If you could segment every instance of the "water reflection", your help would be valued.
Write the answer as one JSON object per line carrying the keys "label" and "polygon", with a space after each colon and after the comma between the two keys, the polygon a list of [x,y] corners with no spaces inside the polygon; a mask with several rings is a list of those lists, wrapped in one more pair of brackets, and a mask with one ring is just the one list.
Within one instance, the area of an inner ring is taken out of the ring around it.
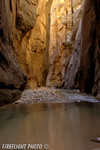
{"label": "water reflection", "polygon": [[0,144],[9,143],[23,144],[36,143],[44,144],[46,143],[50,145],[50,150],[89,150],[96,149],[100,148],[100,144],[98,143],[91,142],[91,139],[96,137],[100,137],[100,104],[96,104],[92,103],[82,102],[83,103],[57,104],[45,104],[23,105],[10,105],[0,108]]}

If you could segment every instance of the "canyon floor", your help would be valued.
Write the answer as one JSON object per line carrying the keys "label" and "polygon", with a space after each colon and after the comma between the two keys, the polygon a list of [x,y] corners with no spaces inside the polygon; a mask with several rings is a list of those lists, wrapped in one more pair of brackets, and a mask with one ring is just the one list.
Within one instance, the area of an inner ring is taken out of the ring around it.
{"label": "canyon floor", "polygon": [[88,95],[84,93],[80,93],[80,91],[78,90],[71,90],[61,89],[51,88],[43,87],[41,88],[37,88],[33,90],[32,89],[28,89],[24,90],[22,94],[20,99],[15,102],[15,104],[24,104],[22,103],[26,104],[41,103],[63,103],[78,102],[84,101],[89,102],[99,102],[96,98],[91,95]]}

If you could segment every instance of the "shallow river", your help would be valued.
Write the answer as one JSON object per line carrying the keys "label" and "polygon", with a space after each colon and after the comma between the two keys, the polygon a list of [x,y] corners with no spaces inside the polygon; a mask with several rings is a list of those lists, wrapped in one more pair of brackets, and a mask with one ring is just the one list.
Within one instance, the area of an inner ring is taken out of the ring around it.
{"label": "shallow river", "polygon": [[[97,138],[100,137],[100,103],[81,102],[73,103],[75,102],[71,103],[59,103],[44,104],[22,105],[15,105],[13,104],[1,107],[0,110],[0,147],[2,147],[2,144],[42,144],[44,147],[44,143],[49,145],[49,150],[100,150],[100,143],[98,142],[93,142],[92,140]],[[44,149],[43,147],[42,150]]]}

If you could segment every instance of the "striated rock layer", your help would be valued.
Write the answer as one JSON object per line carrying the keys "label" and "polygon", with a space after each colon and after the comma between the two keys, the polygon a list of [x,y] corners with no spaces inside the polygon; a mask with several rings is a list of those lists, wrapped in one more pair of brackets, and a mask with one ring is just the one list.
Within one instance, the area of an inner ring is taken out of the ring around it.
{"label": "striated rock layer", "polygon": [[[36,6],[37,8],[37,16],[35,26],[26,34],[25,35],[20,42],[19,46],[18,44],[18,49],[17,51],[18,55],[18,59],[22,67],[26,73],[27,74],[28,82],[31,88],[43,86],[45,85],[46,75],[47,77],[49,67],[48,54],[48,49],[49,33],[48,31],[50,27],[49,26],[50,22],[49,24],[50,20],[49,16],[50,10],[50,6],[52,2],[52,0],[48,1],[44,0],[45,1],[39,0]],[[31,21],[31,18],[30,19]]]}
{"label": "striated rock layer", "polygon": [[81,19],[80,23],[76,36],[75,41],[73,54],[72,55],[69,63],[67,72],[66,73],[64,85],[64,88],[70,89],[79,88],[79,74],[80,60],[81,45],[81,29],[82,21]]}
{"label": "striated rock layer", "polygon": [[94,53],[95,55],[95,49],[96,33],[96,20],[93,7],[91,2],[92,1],[89,0],[85,1],[84,11],[82,21],[82,44],[81,48],[80,63],[80,80],[79,78],[80,84],[80,90],[87,93],[91,93],[94,82],[94,78],[95,64]]}
{"label": "striated rock layer", "polygon": [[[8,9],[7,5],[5,3],[5,1],[1,0],[0,1],[0,105],[11,102],[18,99],[19,98],[21,94],[20,90],[23,90],[26,84],[27,80],[26,74],[24,73],[15,56],[13,52],[13,50],[10,44],[10,34],[11,30],[10,26],[9,26],[11,22],[10,21],[8,18],[9,16],[9,14],[7,14],[7,9]],[[8,2],[7,0],[6,2]],[[11,90],[8,90],[9,89]]]}
{"label": "striated rock layer", "polygon": [[[9,97],[8,92],[5,95],[5,89],[9,88],[11,89],[15,89],[22,90],[26,87],[28,88],[32,88],[45,85],[46,76],[47,76],[49,68],[49,62],[48,60],[49,56],[48,51],[49,43],[49,39],[50,17],[50,12],[52,1],[53,0],[23,0],[25,1],[17,0],[0,0],[0,88],[4,88],[4,92],[0,92],[0,98],[3,94],[2,101],[8,96],[9,101],[11,100],[14,94],[16,98],[16,95],[11,92]],[[26,85],[27,82],[27,87]]]}
{"label": "striated rock layer", "polygon": [[92,91],[94,94],[98,94],[99,99],[100,97],[100,1],[98,0],[92,0],[92,4],[94,9],[96,20],[96,39],[95,44],[96,42],[95,47],[95,52],[94,56],[95,62],[95,66],[94,79],[94,83]]}
{"label": "striated rock layer", "polygon": [[74,1],[68,0],[69,1],[59,0],[53,0],[53,4],[52,2],[50,17],[51,15],[50,31],[50,35],[49,52],[50,68],[46,83],[47,86],[62,87],[63,83],[64,85],[65,75],[67,71],[70,58],[73,51],[73,49],[75,37],[79,24],[82,13],[82,0],[76,1],[78,0],[72,0]]}
{"label": "striated rock layer", "polygon": [[[100,92],[100,33],[99,29],[100,23],[100,1],[96,0],[87,0],[89,1],[85,1],[85,5],[83,17],[82,28],[82,48],[80,62],[80,87],[81,91],[83,91],[87,93],[89,93],[94,92],[92,93],[99,96]],[[85,62],[84,60],[85,57]]]}
{"label": "striated rock layer", "polygon": [[[0,0],[0,88],[4,90],[0,93],[0,97],[2,97],[2,101],[6,102],[7,94],[9,99],[7,102],[12,100],[13,102],[14,96],[16,100],[16,93],[18,94],[18,90],[22,90],[25,88],[28,78],[28,82],[27,86],[29,89],[29,87],[33,88],[33,87],[45,85],[45,82],[49,67],[48,54],[49,39],[50,17],[50,12],[52,1],[52,0],[47,1],[47,0],[41,1],[43,0],[27,0],[23,1],[19,0],[10,0],[8,1],[4,0]],[[11,92],[4,89],[16,89],[16,92]],[[19,94],[20,96],[20,91]]]}
{"label": "striated rock layer", "polygon": [[[46,84],[48,86],[60,87],[64,86],[64,88],[80,88],[81,91],[88,93],[92,92],[96,95],[100,96],[100,33],[99,29],[100,23],[100,4],[99,0],[85,0],[84,11],[83,10],[83,0],[23,0],[0,0],[0,99],[0,105],[4,103],[13,101],[19,97],[20,97],[21,92],[19,92],[25,88],[31,88],[43,86]],[[7,94],[9,99],[6,101]]]}
{"label": "striated rock layer", "polygon": [[[9,45],[17,59],[27,76],[28,82],[28,87],[32,87],[31,88],[45,85],[46,76],[47,76],[49,68],[49,62],[48,60],[49,56],[48,52],[49,40],[50,17],[50,12],[52,1],[53,0],[27,0],[23,1],[19,0],[20,1],[14,0],[4,1],[2,0],[2,24],[4,29],[4,36],[8,42]],[[0,24],[0,28],[1,30],[1,26]]]}
{"label": "striated rock layer", "polygon": [[[69,68],[67,73],[64,87],[67,88],[75,88],[79,87],[82,92],[91,93],[95,94],[96,96],[97,94],[100,99],[100,33],[99,29],[100,23],[100,1],[98,0],[85,0],[84,9],[82,18],[82,22],[81,33],[79,37],[80,40],[81,38],[81,44],[76,49],[77,42],[76,40],[75,45],[74,52],[68,67]],[[77,65],[77,62],[80,61],[79,65]],[[79,86],[76,86],[76,80],[78,84],[77,85]],[[73,70],[73,74],[72,76],[72,72]],[[67,79],[71,77],[71,79]],[[80,49],[79,50],[79,51],[76,50]],[[77,53],[78,55],[75,54]],[[74,69],[73,67],[74,65]]]}

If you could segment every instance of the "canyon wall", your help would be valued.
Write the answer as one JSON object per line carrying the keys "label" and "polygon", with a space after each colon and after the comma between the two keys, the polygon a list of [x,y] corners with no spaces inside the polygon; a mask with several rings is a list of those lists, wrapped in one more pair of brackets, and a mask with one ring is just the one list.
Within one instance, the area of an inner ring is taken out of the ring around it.
{"label": "canyon wall", "polygon": [[48,52],[49,40],[50,16],[50,12],[52,1],[53,0],[24,0],[26,1],[18,0],[0,0],[0,95],[1,99],[0,100],[0,104],[13,101],[19,98],[20,94],[21,94],[20,90],[22,90],[26,87],[27,88],[32,88],[45,85],[46,76],[47,76],[49,68],[49,62],[48,60],[49,56]]}
{"label": "canyon wall", "polygon": [[[18,46],[17,51],[18,55],[18,59],[22,67],[26,73],[27,75],[29,86],[32,88],[36,87],[45,86],[45,83],[46,77],[48,73],[49,68],[49,64],[48,57],[49,59],[48,48],[49,35],[50,21],[50,11],[52,0],[46,1],[48,0],[39,0],[36,6],[37,13],[36,22],[34,28],[33,28],[28,32],[27,32],[21,40],[19,45]],[[35,2],[33,0],[31,1]],[[30,19],[31,21],[31,18]]]}
{"label": "canyon wall", "polygon": [[[82,38],[83,36],[82,45],[82,51],[81,56],[80,69],[81,67],[80,74],[80,88],[81,90],[86,92],[87,93],[91,93],[91,92],[96,95],[98,94],[99,99],[100,97],[100,28],[99,30],[100,22],[100,1],[98,0],[89,0],[85,2],[85,9],[83,17],[83,29]],[[86,57],[85,62],[83,62],[83,57]],[[85,26],[88,28],[84,28]],[[87,22],[86,20],[87,17]]]}
{"label": "canyon wall", "polygon": [[94,9],[96,20],[96,37],[95,52],[94,58],[95,60],[95,69],[94,78],[94,82],[93,89],[92,90],[93,94],[97,95],[97,96],[100,100],[100,1],[98,0],[92,0],[92,4]]}
{"label": "canyon wall", "polygon": [[[13,50],[10,44],[10,35],[12,30],[10,22],[11,23],[13,24],[13,22],[14,21],[10,20],[12,18],[9,18],[10,8],[9,3],[10,5],[9,1],[6,1],[0,0],[0,105],[2,105],[6,103],[13,102],[13,101],[18,99],[19,98],[21,94],[20,90],[23,90],[26,84],[27,80],[27,78],[25,74],[19,64],[13,52]],[[9,10],[9,13],[8,12]]]}
{"label": "canyon wall", "polygon": [[[79,29],[80,31],[80,35],[78,36],[76,36],[74,51],[70,62],[68,67],[68,71],[66,74],[65,82],[64,87],[67,88],[79,88],[81,92],[89,93],[93,93],[94,95],[98,95],[99,99],[100,97],[100,33],[99,29],[100,23],[100,2],[97,0],[85,0],[84,9],[82,17],[81,29]],[[78,37],[78,40],[77,38]]]}
{"label": "canyon wall", "polygon": [[2,15],[1,13],[2,18],[2,22],[3,30],[1,30],[1,32],[3,31],[4,32],[2,37],[5,37],[8,42],[8,45],[10,45],[10,49],[12,49],[12,51],[17,59],[17,60],[23,69],[27,76],[28,81],[27,88],[31,87],[31,88],[45,85],[46,76],[47,76],[49,68],[49,63],[48,59],[49,55],[48,53],[49,39],[50,18],[50,12],[52,1],[53,0],[27,0],[23,1],[19,0],[11,0],[5,1],[7,0],[1,0],[2,4]]}
{"label": "canyon wall", "polygon": [[72,0],[74,1],[68,0],[67,1],[61,0],[62,1],[53,0],[53,4],[52,2],[50,17],[51,15],[50,31],[50,35],[49,50],[49,54],[50,68],[46,83],[47,86],[62,87],[64,83],[65,77],[66,72],[67,72],[69,61],[71,57],[73,50],[75,39],[75,38],[80,21],[80,17],[81,19],[83,5],[82,0],[76,1],[78,0]]}
{"label": "canyon wall", "polygon": [[90,0],[86,0],[88,1],[85,1],[84,11],[82,21],[82,44],[81,48],[80,63],[80,80],[79,78],[80,84],[80,90],[87,93],[91,93],[93,86],[94,82],[95,62],[95,58],[94,60],[95,50],[96,33],[96,20],[94,10],[92,4]]}
{"label": "canyon wall", "polygon": [[[43,86],[47,85],[48,86],[59,87],[63,87],[69,89],[76,88],[80,88],[80,91],[88,93],[92,93],[100,97],[100,45],[100,33],[99,29],[100,21],[100,4],[99,0],[85,0],[85,5],[83,0],[31,0],[0,0],[0,104],[11,102],[19,98],[22,90],[25,88],[31,88]],[[5,98],[8,97],[8,99]]]}
{"label": "canyon wall", "polygon": [[67,71],[65,77],[64,84],[64,88],[68,89],[72,89],[77,88],[75,89],[79,88],[79,74],[80,60],[81,45],[81,37],[82,39],[81,35],[81,31],[82,21],[81,19],[80,23],[75,39],[74,50],[69,63]]}

